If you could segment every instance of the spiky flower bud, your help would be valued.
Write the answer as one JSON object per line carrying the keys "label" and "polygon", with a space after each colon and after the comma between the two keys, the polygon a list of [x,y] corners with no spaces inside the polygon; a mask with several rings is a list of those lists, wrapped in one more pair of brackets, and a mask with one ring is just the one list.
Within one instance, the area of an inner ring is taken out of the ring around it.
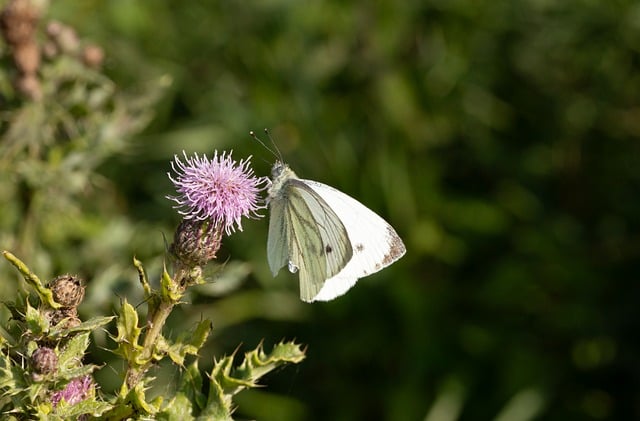
{"label": "spiky flower bud", "polygon": [[191,267],[204,265],[209,261],[215,258],[221,244],[221,240],[224,230],[211,221],[207,221],[190,220],[184,219],[175,231],[174,240],[170,247],[171,253],[181,262],[186,266]]}
{"label": "spiky flower bud", "polygon": [[34,38],[37,27],[37,23],[40,17],[40,11],[28,0],[10,0],[0,13],[0,27],[2,34],[7,42],[11,45],[16,46],[28,42]]}
{"label": "spiky flower bud", "polygon": [[57,277],[48,284],[53,293],[54,300],[58,303],[67,308],[76,307],[80,304],[84,297],[85,292],[83,283],[80,278],[69,274],[65,274]]}
{"label": "spiky flower bud", "polygon": [[33,369],[36,373],[43,374],[48,374],[53,373],[57,370],[58,364],[58,357],[54,350],[50,348],[46,347],[41,347],[36,349],[33,353],[31,357],[31,365]]}
{"label": "spiky flower bud", "polygon": [[51,309],[47,310],[45,314],[50,326],[55,326],[64,320],[64,325],[60,328],[69,329],[75,327],[81,324],[81,320],[78,316],[77,309],[74,307],[65,307],[58,309]]}

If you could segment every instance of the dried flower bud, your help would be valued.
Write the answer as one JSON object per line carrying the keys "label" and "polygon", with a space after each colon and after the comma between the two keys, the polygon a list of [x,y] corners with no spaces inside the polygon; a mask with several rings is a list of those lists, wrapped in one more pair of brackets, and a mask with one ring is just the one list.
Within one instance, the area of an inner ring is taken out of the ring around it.
{"label": "dried flower bud", "polygon": [[53,373],[57,370],[58,364],[58,357],[54,350],[50,348],[46,347],[41,347],[36,349],[33,353],[31,357],[31,365],[35,372],[41,374],[48,374]]}
{"label": "dried flower bud", "polygon": [[100,68],[104,60],[104,50],[99,46],[94,44],[90,44],[85,46],[82,52],[82,59],[85,65],[88,67],[96,69]]}
{"label": "dried flower bud", "polygon": [[37,22],[40,16],[39,10],[34,6],[30,0],[12,0],[6,6],[0,14],[0,28],[4,37],[8,44],[15,46],[28,42],[35,37]]}
{"label": "dried flower bud", "polygon": [[73,54],[77,53],[80,46],[80,41],[76,32],[73,28],[63,25],[60,33],[56,36],[54,40],[63,52]]}
{"label": "dried flower bud", "polygon": [[40,100],[43,94],[41,85],[39,80],[35,74],[25,74],[20,77],[16,82],[16,87],[19,92],[29,98],[33,100]]}
{"label": "dried flower bud", "polygon": [[179,225],[174,235],[174,240],[169,249],[175,257],[186,266],[191,267],[204,265],[209,261],[215,258],[216,254],[220,247],[223,230],[222,228],[217,228],[213,222],[209,221],[185,220]]}
{"label": "dried flower bud", "polygon": [[30,42],[17,46],[14,50],[14,60],[18,69],[24,74],[35,74],[40,64],[40,51],[37,44],[34,42]]}
{"label": "dried flower bud", "polygon": [[42,49],[42,53],[44,57],[50,60],[54,58],[59,55],[59,50],[57,46],[54,42],[50,41],[47,41],[43,44]]}
{"label": "dried flower bud", "polygon": [[53,293],[54,300],[64,307],[77,307],[81,302],[84,297],[84,286],[82,281],[78,277],[66,274],[57,277],[48,284]]}
{"label": "dried flower bud", "polygon": [[69,329],[77,326],[81,324],[81,320],[78,316],[77,309],[74,307],[64,307],[56,310],[52,308],[46,312],[46,317],[48,320],[51,327],[56,326],[64,320],[64,324],[60,327],[65,329]]}
{"label": "dried flower bud", "polygon": [[50,39],[54,39],[58,37],[62,31],[62,30],[65,25],[60,22],[56,20],[51,20],[53,21],[48,22],[46,28],[46,32],[48,36]]}

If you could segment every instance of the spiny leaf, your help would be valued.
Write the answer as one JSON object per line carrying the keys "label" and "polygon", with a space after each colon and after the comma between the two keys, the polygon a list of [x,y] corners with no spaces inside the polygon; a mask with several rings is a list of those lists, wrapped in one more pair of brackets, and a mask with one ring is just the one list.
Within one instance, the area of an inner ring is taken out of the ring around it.
{"label": "spiny leaf", "polygon": [[125,299],[120,310],[117,321],[117,328],[118,334],[115,340],[118,344],[118,352],[128,361],[134,361],[143,348],[138,342],[140,336],[141,330],[138,326],[138,315],[133,306],[130,305]]}
{"label": "spiny leaf", "polygon": [[161,295],[163,300],[169,302],[173,302],[175,303],[180,301],[182,294],[176,284],[167,271],[164,265],[161,280]]}
{"label": "spiny leaf", "polygon": [[145,395],[146,388],[144,382],[140,381],[134,388],[130,390],[127,399],[137,410],[142,412],[143,414],[147,414],[151,415],[156,413],[158,409],[154,404],[146,401],[146,393]]}
{"label": "spiny leaf", "polygon": [[89,344],[89,332],[85,332],[72,338],[58,355],[58,367],[61,372],[67,371],[82,364],[82,359]]}
{"label": "spiny leaf", "polygon": [[83,322],[77,326],[70,328],[52,328],[49,333],[49,337],[53,339],[59,339],[70,335],[79,332],[88,332],[93,331],[107,324],[113,320],[116,316],[109,316],[105,317],[95,317],[87,321]]}
{"label": "spiny leaf", "polygon": [[[211,330],[212,326],[211,322],[208,320],[201,321],[193,332],[187,332],[181,335],[175,343],[168,347],[167,352],[172,361],[179,365],[183,365],[186,355],[196,355],[207,339]],[[188,343],[184,341],[188,339]]]}
{"label": "spiny leaf", "polygon": [[265,353],[261,343],[256,349],[245,354],[244,361],[237,369],[233,369],[233,356],[228,356],[216,362],[210,376],[210,389],[207,404],[203,412],[203,416],[208,416],[215,421],[226,421],[231,419],[232,407],[231,397],[246,388],[255,387],[260,377],[281,365],[288,363],[298,363],[305,358],[304,352],[299,345],[292,342],[281,342],[275,346],[269,354]]}
{"label": "spiny leaf", "polygon": [[49,323],[46,319],[42,313],[33,307],[27,302],[26,312],[24,316],[27,327],[30,333],[37,336],[42,334],[48,331],[49,327]]}
{"label": "spiny leaf", "polygon": [[284,363],[297,363],[301,361],[305,358],[304,352],[299,345],[292,342],[281,342],[274,347],[270,354],[265,354],[261,343],[255,350],[245,354],[245,359],[241,365],[234,371],[233,375],[238,377],[256,380]]}
{"label": "spiny leaf", "polygon": [[67,402],[63,400],[59,402],[55,409],[55,414],[61,418],[66,420],[71,419],[75,419],[81,415],[85,414],[89,414],[95,417],[99,417],[104,413],[112,408],[114,406],[107,402],[99,401],[94,397],[83,400],[73,405],[69,405]]}

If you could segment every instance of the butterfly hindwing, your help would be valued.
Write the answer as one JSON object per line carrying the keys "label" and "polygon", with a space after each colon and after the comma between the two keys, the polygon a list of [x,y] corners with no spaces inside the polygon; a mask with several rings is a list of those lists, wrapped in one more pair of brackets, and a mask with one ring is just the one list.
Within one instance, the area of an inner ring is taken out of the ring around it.
{"label": "butterfly hindwing", "polygon": [[270,211],[269,229],[267,247],[269,265],[273,276],[276,276],[280,269],[284,266],[288,264],[289,258],[289,241],[286,227],[287,221],[284,219],[288,217],[285,208],[285,200],[272,200],[269,205]]}

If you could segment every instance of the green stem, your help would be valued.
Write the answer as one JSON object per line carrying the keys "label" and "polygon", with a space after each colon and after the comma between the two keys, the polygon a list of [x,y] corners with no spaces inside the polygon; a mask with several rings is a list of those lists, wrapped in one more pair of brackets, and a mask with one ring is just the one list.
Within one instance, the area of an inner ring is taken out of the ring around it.
{"label": "green stem", "polygon": [[[179,300],[172,300],[167,296],[163,295],[158,301],[158,305],[154,305],[154,299],[149,300],[150,313],[147,319],[147,331],[142,345],[143,350],[138,359],[147,362],[139,366],[134,362],[130,361],[126,376],[126,382],[129,390],[133,389],[153,363],[152,356],[159,337],[166,321],[171,312]],[[181,285],[185,276],[185,270],[178,270],[173,280],[173,285]]]}

